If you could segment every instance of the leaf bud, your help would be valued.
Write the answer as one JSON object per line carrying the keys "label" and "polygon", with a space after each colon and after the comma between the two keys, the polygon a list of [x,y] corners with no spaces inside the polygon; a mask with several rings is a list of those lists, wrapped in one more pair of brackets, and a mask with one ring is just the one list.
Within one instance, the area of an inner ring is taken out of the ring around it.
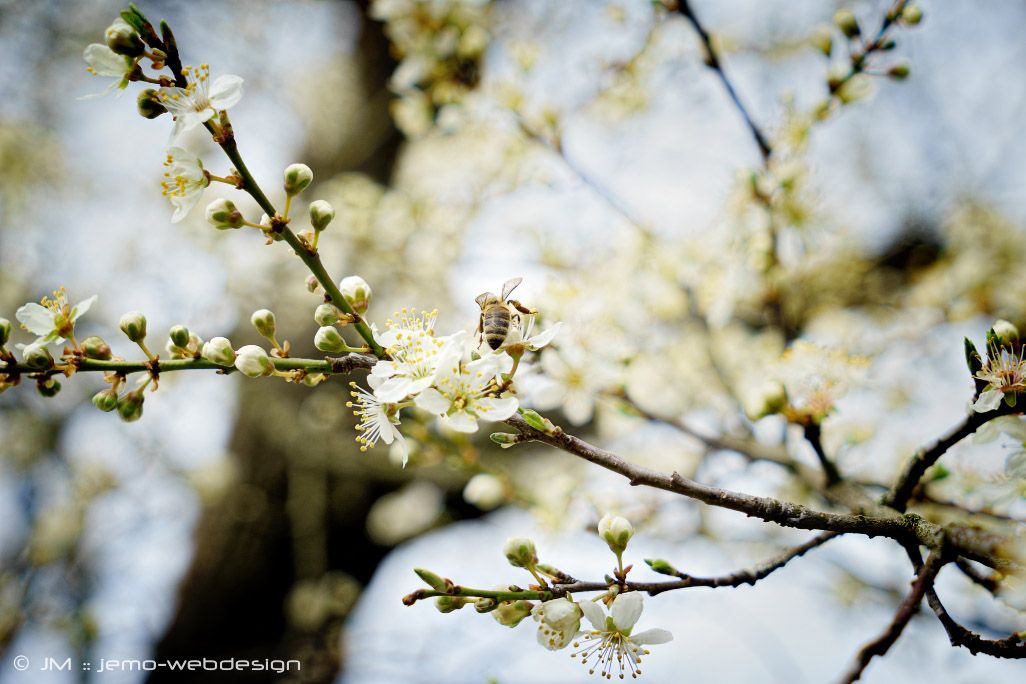
{"label": "leaf bud", "polygon": [[536,549],[533,541],[527,538],[519,537],[514,537],[507,540],[504,546],[504,553],[507,559],[512,566],[517,567],[529,568],[534,566],[538,561],[536,553]]}
{"label": "leaf bud", "polygon": [[309,166],[299,163],[289,165],[285,170],[284,175],[284,190],[290,196],[296,196],[312,183],[313,176],[312,171]]}
{"label": "leaf bud", "polygon": [[314,275],[310,274],[312,275],[308,275],[305,281],[306,288],[310,293],[314,293],[320,288],[320,284]]}
{"label": "leaf bud", "polygon": [[140,342],[145,339],[147,331],[147,322],[145,316],[141,313],[137,311],[132,311],[123,315],[120,320],[119,326],[123,333],[133,342]]}
{"label": "leaf bud", "polygon": [[92,402],[95,407],[104,412],[109,412],[117,408],[118,402],[118,397],[116,392],[112,388],[107,388],[96,393],[92,398]]}
{"label": "leaf bud", "polygon": [[181,348],[187,348],[190,341],[190,331],[183,325],[174,325],[169,332],[169,338],[174,345]]}
{"label": "leaf bud", "polygon": [[362,315],[367,311],[372,296],[372,292],[370,286],[362,277],[353,275],[345,278],[340,282],[339,289],[348,303],[357,314]]}
{"label": "leaf bud", "polygon": [[101,338],[96,336],[92,336],[85,339],[82,343],[82,349],[86,358],[98,360],[110,360],[112,357],[112,348]]}
{"label": "leaf bud", "polygon": [[335,210],[330,203],[324,200],[316,200],[310,204],[309,211],[311,224],[315,231],[320,232],[324,230],[331,222],[334,218],[336,214]]}
{"label": "leaf bud", "polygon": [[108,47],[117,54],[129,57],[138,57],[144,54],[145,46],[138,32],[119,16],[105,31],[105,40]]}
{"label": "leaf bud", "polygon": [[237,352],[235,363],[235,367],[241,372],[248,377],[254,378],[271,375],[274,371],[274,366],[264,349],[255,345],[247,345],[240,348]]}
{"label": "leaf bud", "polygon": [[347,346],[336,328],[329,326],[321,326],[315,335],[314,341],[317,349],[324,352],[338,353],[344,351]]}
{"label": "leaf bud", "polygon": [[210,203],[206,210],[206,220],[212,225],[219,230],[236,229],[244,225],[244,218],[232,201],[225,198],[220,198]]}
{"label": "leaf bud", "polygon": [[251,317],[251,322],[260,335],[268,339],[274,339],[276,328],[276,322],[274,313],[267,309],[261,309],[254,312]]}
{"label": "leaf bud", "polygon": [[513,446],[519,443],[520,439],[519,435],[510,433],[496,432],[489,435],[490,440],[505,449]]}
{"label": "leaf bud", "polygon": [[414,571],[423,581],[433,589],[437,591],[446,591],[448,587],[445,579],[429,570],[421,568],[415,568]]}
{"label": "leaf bud", "polygon": [[668,562],[662,559],[645,559],[645,563],[655,572],[660,574],[672,576],[679,576],[679,571]]}
{"label": "leaf bud", "polygon": [[889,68],[887,73],[889,77],[895,80],[905,80],[910,75],[911,67],[907,62],[901,62],[894,65]]}
{"label": "leaf bud", "polygon": [[221,366],[230,367],[234,365],[236,360],[236,353],[231,344],[230,340],[224,337],[215,337],[203,344],[202,349],[202,357],[208,361]]}

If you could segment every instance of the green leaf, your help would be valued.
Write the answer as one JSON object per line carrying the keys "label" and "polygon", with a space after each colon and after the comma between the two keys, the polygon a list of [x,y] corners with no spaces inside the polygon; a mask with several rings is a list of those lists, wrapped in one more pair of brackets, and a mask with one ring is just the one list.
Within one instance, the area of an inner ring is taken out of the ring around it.
{"label": "green leaf", "polygon": [[548,427],[544,418],[534,410],[528,409],[526,410],[521,410],[521,414],[530,427],[542,432],[548,432]]}

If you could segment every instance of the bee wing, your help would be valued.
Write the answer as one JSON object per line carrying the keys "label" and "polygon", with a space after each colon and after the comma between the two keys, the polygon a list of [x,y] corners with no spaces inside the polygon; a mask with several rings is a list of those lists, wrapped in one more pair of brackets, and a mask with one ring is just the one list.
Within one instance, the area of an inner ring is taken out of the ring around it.
{"label": "bee wing", "polygon": [[522,282],[523,278],[521,277],[516,277],[505,282],[502,289],[502,294],[501,298],[504,302],[516,287]]}
{"label": "bee wing", "polygon": [[475,298],[475,302],[481,307],[483,308],[485,304],[492,295],[488,291],[479,295]]}

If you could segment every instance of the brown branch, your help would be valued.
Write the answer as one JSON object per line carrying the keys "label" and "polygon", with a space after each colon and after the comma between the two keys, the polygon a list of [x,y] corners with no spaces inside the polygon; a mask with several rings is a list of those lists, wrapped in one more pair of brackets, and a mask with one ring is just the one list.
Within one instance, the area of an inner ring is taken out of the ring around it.
{"label": "brown branch", "polygon": [[917,610],[925,594],[932,586],[933,581],[943,565],[947,562],[941,551],[933,550],[925,563],[921,566],[910,591],[897,610],[892,621],[883,634],[860,649],[852,666],[845,674],[841,681],[847,684],[858,680],[874,656],[883,656],[898,639]]}
{"label": "brown branch", "polygon": [[826,454],[821,441],[821,426],[815,422],[809,422],[803,426],[803,433],[806,440],[813,449],[816,455],[819,460],[825,474],[828,488],[840,482],[842,478],[840,473],[833,461]]}
{"label": "brown branch", "polygon": [[1026,658],[1026,634],[1022,633],[1013,634],[1006,638],[997,640],[986,639],[961,625],[949,615],[932,586],[926,593],[928,603],[947,632],[952,646],[967,648],[972,654],[983,653],[994,657],[1014,659]]}
{"label": "brown branch", "polygon": [[766,137],[755,122],[745,106],[724,69],[718,53],[712,43],[710,35],[693,11],[688,0],[678,0],[676,9],[682,16],[688,20],[698,35],[706,54],[705,63],[715,71],[724,88],[743,119],[758,147],[764,163],[768,161],[773,151]]}
{"label": "brown branch", "polygon": [[968,561],[963,558],[957,558],[955,563],[959,570],[974,583],[992,593],[996,591],[998,587],[998,580],[993,576],[980,571]]}

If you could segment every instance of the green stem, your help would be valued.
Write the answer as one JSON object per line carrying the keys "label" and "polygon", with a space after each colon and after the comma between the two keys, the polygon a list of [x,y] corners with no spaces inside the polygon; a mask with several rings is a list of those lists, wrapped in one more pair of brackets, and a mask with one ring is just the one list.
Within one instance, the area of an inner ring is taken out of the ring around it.
{"label": "green stem", "polygon": [[[125,375],[142,372],[150,372],[153,364],[149,361],[135,361],[113,360],[80,359],[73,365],[77,372],[109,372]],[[311,372],[333,374],[337,372],[335,363],[330,359],[269,358],[277,371],[300,370]],[[205,359],[170,359],[157,362],[158,373],[192,370],[220,370],[226,372],[234,372],[235,368],[222,366]],[[22,364],[0,365],[0,376],[10,372],[21,374],[58,374],[70,367],[66,364],[60,364],[53,368],[41,371]]]}
{"label": "green stem", "polygon": [[459,587],[450,592],[425,589],[416,592],[418,599],[442,596],[457,596],[494,599],[498,602],[522,600],[548,600],[554,597],[553,593],[549,591],[524,590],[520,591],[501,591]]}

